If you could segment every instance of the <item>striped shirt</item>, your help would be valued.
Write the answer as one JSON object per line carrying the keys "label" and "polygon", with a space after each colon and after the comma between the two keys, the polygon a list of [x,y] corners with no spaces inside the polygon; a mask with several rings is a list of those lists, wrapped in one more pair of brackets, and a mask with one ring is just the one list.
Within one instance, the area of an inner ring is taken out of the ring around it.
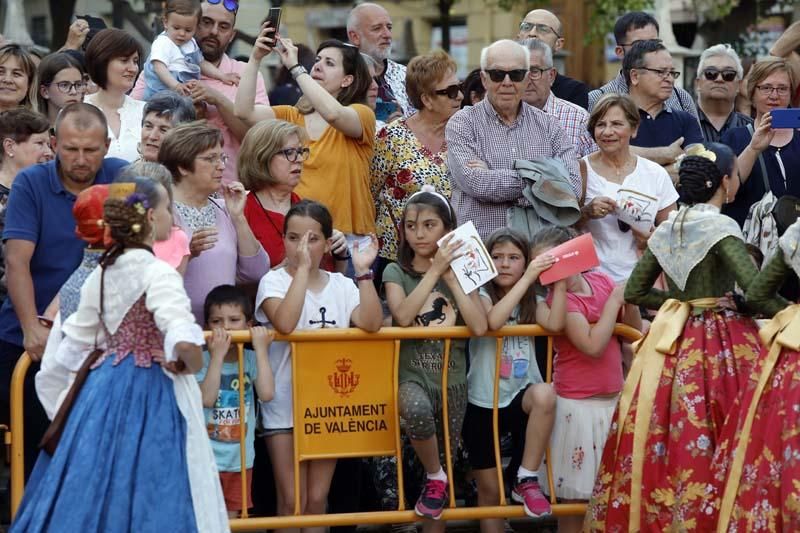
{"label": "striped shirt", "polygon": [[[698,119],[698,114],[696,106],[691,96],[687,91],[680,87],[675,86],[670,96],[665,103],[667,107],[673,110],[686,112]],[[621,70],[618,76],[599,89],[595,89],[589,93],[589,111],[591,111],[603,95],[611,93],[616,93],[625,95],[629,94],[629,89]]]}
{"label": "striped shirt", "polygon": [[[487,98],[475,105],[458,111],[448,122],[445,134],[448,147],[447,160],[452,179],[452,198],[453,206],[461,221],[472,220],[483,239],[496,230],[507,225],[507,211],[509,207],[530,205],[523,195],[524,181],[513,168],[515,159],[530,160],[555,157],[561,159],[568,170],[571,184],[576,197],[580,196],[582,187],[575,150],[556,118],[523,102],[517,117],[511,125],[504,123]],[[488,169],[467,167],[467,162],[478,159],[487,165]]]}
{"label": "striped shirt", "polygon": [[587,127],[589,116],[588,112],[584,109],[577,105],[557,97],[551,92],[544,106],[543,111],[556,117],[563,128],[564,128],[567,139],[572,143],[575,148],[577,156],[581,158],[599,150]]}

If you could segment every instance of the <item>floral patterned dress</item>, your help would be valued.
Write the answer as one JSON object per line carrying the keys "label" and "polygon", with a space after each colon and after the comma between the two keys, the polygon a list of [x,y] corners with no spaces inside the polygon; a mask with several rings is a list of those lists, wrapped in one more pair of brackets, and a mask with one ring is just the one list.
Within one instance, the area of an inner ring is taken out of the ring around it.
{"label": "floral patterned dress", "polygon": [[446,161],[447,147],[445,142],[440,152],[433,153],[421,143],[408,126],[406,119],[399,119],[386,126],[378,134],[372,162],[373,196],[376,200],[376,224],[380,245],[379,256],[392,261],[396,259],[398,247],[398,230],[404,204],[408,197],[418,191],[426,184],[432,185],[436,191],[448,198],[451,196],[451,183]]}
{"label": "floral patterned dress", "polygon": [[[800,531],[800,305],[789,305],[761,329],[760,334],[765,346],[759,369],[753,375],[740,401],[733,408],[725,427],[714,459],[713,472],[717,483],[711,496],[715,512],[704,526],[709,531],[716,525],[719,532]],[[778,250],[747,291],[747,301],[756,308],[770,311],[769,305],[788,276],[800,275],[800,254],[796,253],[800,242],[800,223],[794,223],[781,238]]]}
{"label": "floral patterned dress", "polygon": [[[738,286],[748,287],[757,274],[734,221],[705,205],[692,214],[683,208],[657,229],[626,285],[625,301],[660,310],[646,337],[636,347],[636,358],[626,381],[604,451],[587,514],[586,530],[612,533],[627,531],[708,531],[698,526],[705,515],[714,513],[708,497],[716,482],[710,468],[726,417],[746,386],[761,350],[756,323],[751,318],[717,306],[717,299]],[[653,241],[668,242],[679,235],[689,238],[687,245],[678,244],[666,260],[656,258]],[[663,271],[667,275],[668,293],[653,288],[653,284]],[[675,264],[685,265],[684,276],[676,283]],[[694,238],[706,241],[700,253]],[[690,261],[684,259],[695,252]]]}

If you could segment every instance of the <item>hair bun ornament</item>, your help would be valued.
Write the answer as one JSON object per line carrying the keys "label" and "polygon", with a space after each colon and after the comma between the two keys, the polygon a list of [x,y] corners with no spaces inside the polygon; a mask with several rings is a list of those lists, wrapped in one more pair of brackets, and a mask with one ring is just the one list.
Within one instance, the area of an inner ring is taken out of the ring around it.
{"label": "hair bun ornament", "polygon": [[714,162],[716,161],[717,157],[716,153],[708,149],[702,144],[698,143],[693,145],[686,150],[686,156],[695,156],[704,158]]}
{"label": "hair bun ornament", "polygon": [[129,196],[135,192],[136,183],[123,182],[121,183],[112,183],[109,187],[109,198],[118,199],[125,199]]}

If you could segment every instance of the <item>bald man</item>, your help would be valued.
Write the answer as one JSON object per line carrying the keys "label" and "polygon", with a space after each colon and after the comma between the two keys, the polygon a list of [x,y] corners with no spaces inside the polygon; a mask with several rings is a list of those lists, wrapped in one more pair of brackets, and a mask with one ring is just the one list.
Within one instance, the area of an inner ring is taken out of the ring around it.
{"label": "bald man", "polygon": [[[562,22],[552,12],[542,9],[536,9],[529,12],[521,22],[517,38],[518,42],[529,38],[536,38],[546,43],[551,49],[554,54],[563,48],[565,41]],[[588,110],[588,98],[589,88],[585,83],[557,73],[551,88],[552,93],[558,98],[571,102]]]}
{"label": "bald man", "polygon": [[[393,25],[388,11],[378,4],[372,3],[362,3],[353,8],[349,14],[347,21],[347,32],[348,38],[352,44],[358,47],[361,52],[373,58],[376,64],[376,80],[379,86],[378,99],[378,105],[376,109],[376,119],[385,121],[392,112],[380,103],[395,104],[405,116],[411,115],[415,110],[408,100],[405,88],[406,67],[389,59],[391,51]],[[388,112],[386,117],[378,116]]]}

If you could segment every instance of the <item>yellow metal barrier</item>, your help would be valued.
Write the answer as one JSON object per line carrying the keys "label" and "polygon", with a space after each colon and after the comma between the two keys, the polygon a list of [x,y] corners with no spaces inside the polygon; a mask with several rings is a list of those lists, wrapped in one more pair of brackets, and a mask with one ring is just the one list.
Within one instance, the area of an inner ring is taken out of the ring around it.
{"label": "yellow metal barrier", "polygon": [[[411,510],[404,510],[404,499],[399,423],[393,424],[393,453],[369,453],[356,456],[393,455],[397,458],[399,510],[395,511],[365,512],[315,515],[299,515],[300,492],[298,471],[300,462],[317,458],[353,457],[353,454],[301,454],[298,442],[300,413],[295,405],[295,516],[262,517],[250,518],[245,507],[247,500],[245,438],[246,407],[243,386],[239,388],[240,411],[240,440],[243,505],[241,518],[230,520],[231,529],[235,531],[251,531],[267,529],[412,522],[422,520]],[[297,345],[309,343],[318,348],[334,343],[391,341],[393,346],[391,411],[396,419],[400,341],[418,339],[444,339],[443,369],[449,368],[451,339],[462,339],[471,337],[467,327],[422,328],[408,328],[387,327],[374,334],[358,329],[327,329],[297,332],[287,335],[277,335],[275,340],[291,342],[292,363],[297,377]],[[445,455],[450,494],[449,507],[443,513],[442,520],[474,520],[486,518],[503,518],[526,517],[521,505],[506,506],[498,432],[498,407],[500,363],[504,336],[548,336],[548,350],[546,380],[550,383],[552,374],[552,335],[537,325],[506,326],[485,336],[497,338],[494,386],[493,428],[494,448],[498,481],[501,488],[499,506],[457,508],[455,504],[450,446],[445,444]],[[23,354],[13,371],[11,387],[11,424],[5,440],[11,442],[11,507],[12,517],[16,514],[24,489],[23,420],[23,383],[31,361],[27,354]],[[547,473],[553,512],[555,516],[583,514],[586,508],[585,504],[556,504],[548,447],[546,451]],[[232,332],[232,342],[238,343],[239,375],[240,383],[244,383],[243,344],[250,341],[250,331]],[[613,333],[629,341],[639,340],[640,332],[626,325],[617,324]],[[442,399],[444,421],[448,420],[448,398],[445,392]],[[443,423],[444,443],[450,443],[448,423]],[[442,390],[446,392],[448,371],[442,371]],[[295,379],[293,385],[295,402],[299,396],[299,380]]]}

